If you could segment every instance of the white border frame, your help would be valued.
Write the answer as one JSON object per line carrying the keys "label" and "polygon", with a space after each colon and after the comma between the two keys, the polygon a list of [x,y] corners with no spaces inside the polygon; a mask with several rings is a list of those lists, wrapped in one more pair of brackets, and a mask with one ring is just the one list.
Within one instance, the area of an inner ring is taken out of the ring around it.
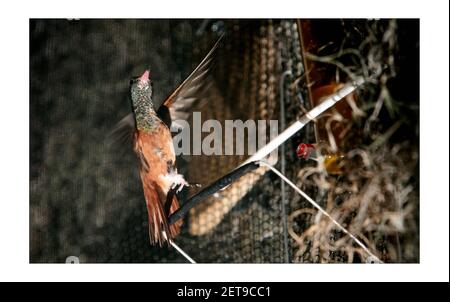
{"label": "white border frame", "polygon": [[[135,1],[131,2],[115,1],[75,1],[69,2],[41,1],[18,1],[2,3],[0,26],[1,45],[0,49],[2,117],[0,121],[2,144],[0,160],[1,173],[0,230],[0,281],[336,281],[449,281],[449,193],[448,189],[449,145],[448,140],[449,84],[449,6],[448,1],[401,1],[383,0],[363,2],[359,0],[345,1],[324,0],[320,1],[222,1],[215,3],[211,1]],[[330,265],[275,264],[261,265],[237,264],[223,265],[203,264],[195,266],[176,264],[163,265],[157,264],[97,264],[75,265],[29,264],[29,169],[28,165],[29,159],[29,18],[64,18],[114,17],[127,18],[212,18],[268,18],[327,17],[366,18],[420,18],[420,70],[421,74],[420,95],[420,179],[421,183],[420,218],[420,264],[354,265]]]}

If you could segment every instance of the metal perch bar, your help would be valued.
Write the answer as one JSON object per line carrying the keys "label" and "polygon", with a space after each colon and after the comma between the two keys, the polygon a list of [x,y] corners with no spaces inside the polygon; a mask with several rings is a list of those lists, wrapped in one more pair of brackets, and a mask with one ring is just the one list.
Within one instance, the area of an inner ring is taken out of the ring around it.
{"label": "metal perch bar", "polygon": [[257,169],[260,164],[253,162],[242,166],[232,171],[226,175],[220,178],[213,183],[196,194],[188,199],[182,206],[169,217],[168,221],[170,225],[174,223],[186,215],[190,209],[205,198],[213,194],[229,185],[242,176],[253,170]]}

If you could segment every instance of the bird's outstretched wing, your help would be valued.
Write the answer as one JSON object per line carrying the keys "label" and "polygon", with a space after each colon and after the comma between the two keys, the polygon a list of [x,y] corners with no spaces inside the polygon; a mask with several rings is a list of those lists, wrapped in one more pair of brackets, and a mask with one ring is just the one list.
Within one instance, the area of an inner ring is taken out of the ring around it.
{"label": "bird's outstretched wing", "polygon": [[166,111],[165,107],[169,109],[171,120],[184,120],[188,119],[194,108],[202,106],[207,100],[206,97],[206,93],[211,85],[212,84],[212,80],[210,71],[213,65],[216,51],[224,35],[221,35],[212,48],[204,58],[194,70],[166,99],[158,109],[158,113]]}
{"label": "bird's outstretched wing", "polygon": [[[223,36],[222,34],[206,56],[194,70],[171,94],[165,101],[161,103],[159,107],[155,108],[159,117],[164,121],[166,125],[170,128],[172,120],[188,119],[194,108],[199,107],[206,101],[205,94],[212,82],[210,72],[216,51]],[[121,120],[117,124],[109,134],[108,136],[113,145],[127,145],[132,142],[132,137],[136,127],[134,117],[131,112]]]}
{"label": "bird's outstretched wing", "polygon": [[107,142],[113,146],[117,146],[122,148],[122,150],[126,150],[122,147],[126,146],[128,147],[132,146],[133,138],[133,134],[136,128],[134,114],[130,113],[120,120],[107,136]]}

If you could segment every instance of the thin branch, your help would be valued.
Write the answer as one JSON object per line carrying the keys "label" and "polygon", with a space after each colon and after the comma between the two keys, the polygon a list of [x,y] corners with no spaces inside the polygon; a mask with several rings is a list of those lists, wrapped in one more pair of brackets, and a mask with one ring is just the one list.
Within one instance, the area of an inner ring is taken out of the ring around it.
{"label": "thin branch", "polygon": [[316,208],[324,215],[328,217],[336,226],[349,236],[368,254],[373,258],[377,260],[377,262],[382,263],[382,261],[376,256],[357,238],[344,227],[336,220],[326,211],[310,197],[293,183],[285,176],[271,165],[261,160],[260,164],[269,168],[283,180],[287,183],[295,190],[312,204]]}

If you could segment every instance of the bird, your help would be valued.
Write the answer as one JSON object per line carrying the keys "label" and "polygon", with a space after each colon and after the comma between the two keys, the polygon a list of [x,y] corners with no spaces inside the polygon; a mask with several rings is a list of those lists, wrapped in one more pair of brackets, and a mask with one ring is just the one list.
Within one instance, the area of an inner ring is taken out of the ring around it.
{"label": "bird", "polygon": [[173,120],[188,118],[193,109],[202,106],[207,100],[205,95],[212,82],[211,69],[217,48],[223,36],[223,34],[204,58],[186,79],[159,105],[153,98],[153,85],[150,70],[145,70],[142,75],[131,79],[129,92],[132,105],[132,112],[123,118],[110,133],[114,142],[121,143],[131,140],[139,165],[139,173],[141,180],[148,213],[149,234],[150,244],[157,245],[169,244],[180,232],[182,223],[181,219],[169,226],[168,217],[180,207],[176,194],[189,184],[177,170],[175,152],[170,128]]}

